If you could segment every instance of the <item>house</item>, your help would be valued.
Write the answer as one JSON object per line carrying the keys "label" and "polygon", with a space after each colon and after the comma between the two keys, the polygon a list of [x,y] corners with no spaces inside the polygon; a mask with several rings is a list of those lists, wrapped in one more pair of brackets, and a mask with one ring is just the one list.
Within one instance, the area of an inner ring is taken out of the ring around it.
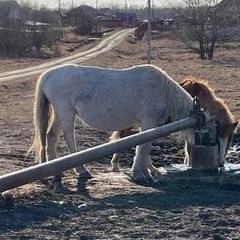
{"label": "house", "polygon": [[239,35],[240,19],[240,1],[238,0],[223,0],[213,7],[216,13],[217,13],[218,21],[218,36],[221,38],[227,37],[231,37],[237,35]]}
{"label": "house", "polygon": [[41,23],[48,24],[52,26],[56,26],[57,27],[62,26],[62,22],[63,16],[58,12],[60,11],[42,10],[35,10],[31,11],[28,21],[29,20]]}
{"label": "house", "polygon": [[98,10],[94,8],[87,5],[81,5],[77,7],[76,7],[65,13],[65,14],[67,17],[67,21],[68,25],[73,26],[77,26],[82,25],[83,22],[86,22],[86,20],[90,20],[89,21],[93,20],[98,16],[99,12]]}
{"label": "house", "polygon": [[23,16],[22,11],[17,1],[0,1],[0,27],[8,28],[11,27],[17,27],[23,23]]}
{"label": "house", "polygon": [[240,1],[238,0],[223,0],[215,6],[217,13],[219,17],[219,22],[220,26],[229,26],[227,27],[234,26],[238,26],[240,23]]}
{"label": "house", "polygon": [[32,10],[28,15],[28,19],[25,23],[26,36],[33,40],[33,44],[37,49],[41,47],[43,45],[48,45],[48,46],[52,45],[55,41],[60,39],[64,37],[65,33],[62,22],[63,18],[59,11],[43,10]]}
{"label": "house", "polygon": [[219,12],[223,13],[226,12],[230,14],[230,13],[233,14],[240,13],[240,1],[238,0],[223,0],[220,2],[215,6]]}
{"label": "house", "polygon": [[114,20],[119,23],[118,24],[119,26],[128,27],[136,27],[138,24],[138,19],[135,13],[131,12],[126,12],[122,11],[120,12],[115,12]]}
{"label": "house", "polygon": [[100,8],[99,11],[99,15],[106,18],[106,19],[109,18],[107,19],[112,19],[114,16],[113,10],[110,8]]}
{"label": "house", "polygon": [[113,15],[107,15],[106,12],[103,18],[101,15],[101,25],[105,27],[111,28],[118,27],[136,27],[138,24],[138,19],[135,13],[127,12],[117,12]]}
{"label": "house", "polygon": [[138,20],[136,14],[132,12],[116,12],[115,15],[115,19],[119,20],[123,22],[133,23],[137,23]]}

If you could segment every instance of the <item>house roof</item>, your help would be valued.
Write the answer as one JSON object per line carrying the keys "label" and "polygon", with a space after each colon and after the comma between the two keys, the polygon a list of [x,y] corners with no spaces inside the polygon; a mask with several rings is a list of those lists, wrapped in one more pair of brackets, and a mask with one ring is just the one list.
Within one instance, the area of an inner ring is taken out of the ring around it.
{"label": "house roof", "polygon": [[98,14],[98,10],[94,8],[87,5],[81,5],[77,7],[72,9],[64,14],[67,14],[65,15],[72,16],[83,16],[96,17]]}
{"label": "house roof", "polygon": [[45,23],[49,23],[53,25],[57,25],[57,26],[61,25],[61,15],[58,11],[44,10],[35,10],[31,12],[31,15],[30,20],[37,22]]}
{"label": "house roof", "polygon": [[120,19],[123,21],[127,20],[134,21],[132,20],[137,20],[137,17],[135,13],[131,12],[116,12],[115,14],[115,18]]}
{"label": "house roof", "polygon": [[112,9],[110,8],[101,8],[99,9],[100,13],[101,14],[107,16],[113,16],[114,15]]}
{"label": "house roof", "polygon": [[16,1],[0,1],[0,18],[5,19],[21,19],[22,17],[22,12],[20,7]]}
{"label": "house roof", "polygon": [[225,14],[240,14],[240,1],[238,0],[223,0],[215,6],[218,10],[220,13]]}

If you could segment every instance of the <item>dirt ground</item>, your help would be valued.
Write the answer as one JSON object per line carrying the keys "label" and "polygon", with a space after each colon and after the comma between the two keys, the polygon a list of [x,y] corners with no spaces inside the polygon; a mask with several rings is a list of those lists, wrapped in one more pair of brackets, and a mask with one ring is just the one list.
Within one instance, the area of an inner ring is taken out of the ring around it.
{"label": "dirt ground", "polygon": [[[93,177],[77,189],[77,176],[70,170],[65,172],[64,183],[71,191],[67,194],[56,194],[48,190],[44,180],[40,180],[35,182],[3,193],[0,199],[0,214],[2,222],[0,226],[0,239],[45,239],[49,240],[58,239],[151,239],[182,240],[186,239],[223,240],[240,240],[240,184],[238,175],[226,178],[220,173],[170,173],[160,181],[150,185],[139,185],[131,181],[131,167],[134,149],[123,151],[121,165],[122,171],[118,173],[110,173],[110,156],[106,157],[98,162],[87,165]],[[239,39],[219,43],[216,48],[216,54],[213,61],[200,61],[193,49],[168,34],[164,33],[153,37],[152,46],[152,63],[164,69],[177,81],[188,75],[208,80],[215,89],[217,95],[225,100],[238,120],[240,117],[239,86],[240,65]],[[31,143],[32,135],[32,119],[34,95],[36,79],[31,78],[17,82],[0,85],[0,171],[1,175],[33,165],[33,160],[31,156],[25,160],[25,155]],[[147,62],[147,43],[144,39],[136,44],[125,42],[113,50],[88,61],[82,64],[116,68],[123,68]],[[183,162],[183,143],[173,135],[154,141],[152,155],[154,164],[159,167]],[[97,131],[86,126],[77,121],[76,128],[78,150],[98,145],[107,141],[110,134]],[[19,60],[1,60],[0,65],[0,72],[26,67],[44,60]],[[228,155],[228,161],[234,163],[240,163],[239,149],[239,130],[234,137],[234,148]],[[57,150],[60,156],[67,154],[67,148],[61,137]]]}

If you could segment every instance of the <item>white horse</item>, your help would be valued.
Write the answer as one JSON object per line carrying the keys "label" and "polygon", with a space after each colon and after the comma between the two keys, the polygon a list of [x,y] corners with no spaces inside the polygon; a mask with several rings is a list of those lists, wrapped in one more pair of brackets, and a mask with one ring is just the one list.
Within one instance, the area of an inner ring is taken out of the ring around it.
{"label": "white horse", "polygon": [[[56,144],[62,128],[65,140],[71,153],[76,152],[76,147],[74,131],[75,116],[77,116],[91,127],[104,131],[116,131],[128,128],[134,125],[139,125],[141,131],[165,124],[168,120],[175,121],[189,116],[189,112],[193,107],[192,97],[170,77],[167,73],[153,65],[141,65],[121,70],[84,66],[80,66],[73,64],[65,65],[49,70],[40,76],[36,89],[36,95],[34,111],[34,116],[35,138],[32,146],[38,159],[39,163],[43,162],[56,158]],[[134,160],[132,168],[133,174],[133,178],[138,181],[153,181],[150,171],[157,170],[151,165],[150,154],[152,141],[141,145],[137,146]],[[91,176],[87,169],[83,166],[79,166],[76,170],[82,176],[87,177]],[[192,143],[193,130],[189,129],[187,136]]]}

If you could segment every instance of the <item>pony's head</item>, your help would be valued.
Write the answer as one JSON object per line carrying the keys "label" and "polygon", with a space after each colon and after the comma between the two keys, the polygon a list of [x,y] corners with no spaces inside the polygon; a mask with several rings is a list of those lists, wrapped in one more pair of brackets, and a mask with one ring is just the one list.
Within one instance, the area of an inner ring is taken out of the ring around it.
{"label": "pony's head", "polygon": [[[234,133],[237,128],[239,121],[233,121],[235,122],[221,125],[218,124],[218,134],[219,144],[219,148],[221,148],[221,143],[223,147],[224,145],[225,147],[226,148],[222,149],[222,154],[223,156],[222,158],[220,153],[219,156],[219,166],[223,166],[224,162],[225,159],[228,151],[232,144],[233,137]],[[221,149],[219,149],[219,153],[221,150]],[[223,143],[226,142],[225,144]]]}
{"label": "pony's head", "polygon": [[225,102],[221,99],[216,96],[213,89],[209,86],[208,82],[204,80],[200,80],[192,77],[186,77],[179,83],[192,97],[199,96],[200,104],[204,109],[205,111],[209,111],[210,115],[214,115],[216,119],[217,127],[217,132],[219,143],[219,166],[223,165],[227,152],[232,143],[233,136],[234,132],[238,125],[238,121],[235,121],[233,116]]}

